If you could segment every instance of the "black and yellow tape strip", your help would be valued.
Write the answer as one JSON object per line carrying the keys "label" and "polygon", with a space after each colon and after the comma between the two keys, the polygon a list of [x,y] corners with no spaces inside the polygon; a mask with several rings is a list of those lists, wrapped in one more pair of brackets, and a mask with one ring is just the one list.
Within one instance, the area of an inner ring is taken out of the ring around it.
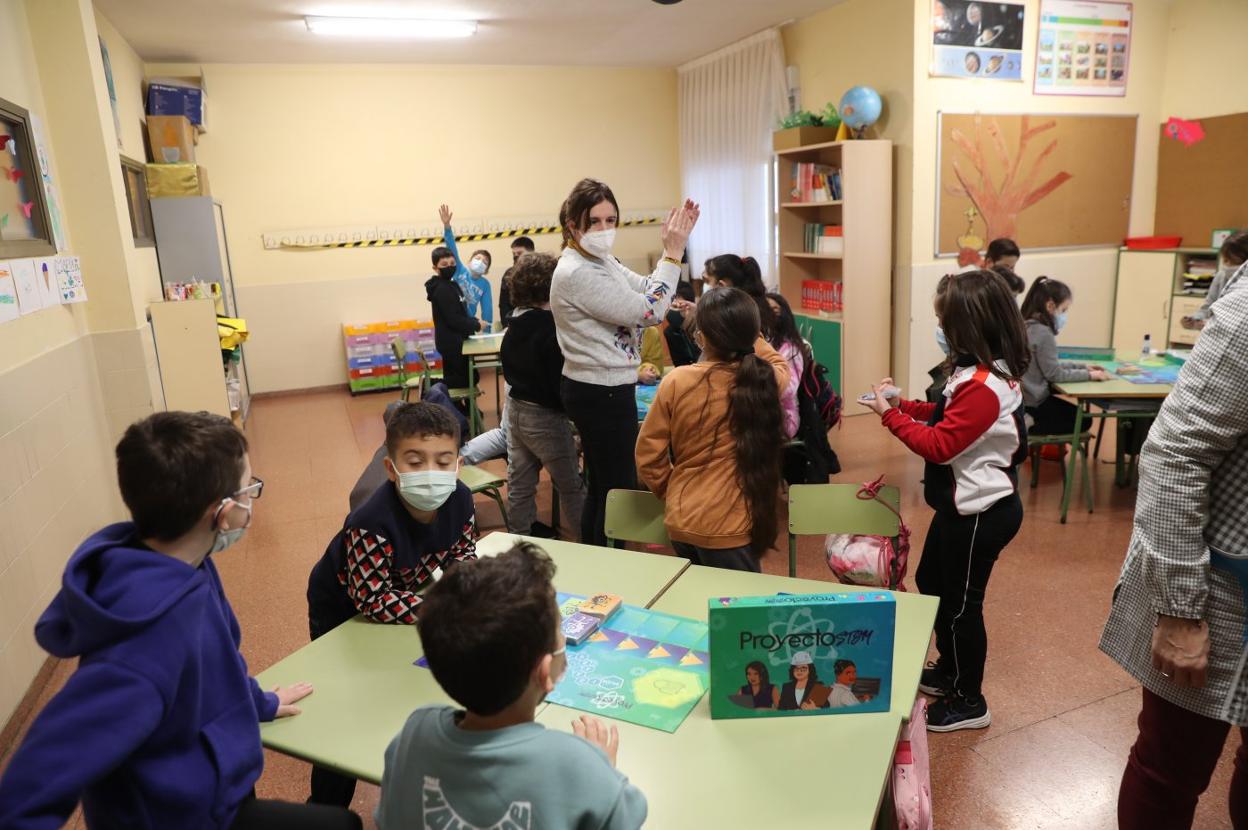
{"label": "black and yellow tape strip", "polygon": [[[295,244],[282,241],[282,247],[299,248],[315,247],[320,248],[359,248],[390,247],[443,244],[444,237],[440,235],[423,237],[364,240],[345,242],[327,242],[319,244]],[[557,225],[516,228],[488,233],[460,234],[455,237],[457,243],[486,241],[512,238],[524,236],[560,233],[561,228]],[[628,227],[660,224],[663,220],[656,217],[621,221],[618,227]]]}

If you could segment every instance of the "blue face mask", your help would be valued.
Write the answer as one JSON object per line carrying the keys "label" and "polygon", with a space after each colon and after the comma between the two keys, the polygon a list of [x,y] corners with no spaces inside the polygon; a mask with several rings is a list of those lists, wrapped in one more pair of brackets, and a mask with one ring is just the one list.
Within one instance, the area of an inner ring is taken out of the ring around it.
{"label": "blue face mask", "polygon": [[937,344],[944,354],[948,355],[950,351],[946,337],[942,327],[938,325],[935,332]]}
{"label": "blue face mask", "polygon": [[1061,332],[1066,325],[1067,321],[1067,312],[1059,312],[1054,317],[1054,323],[1057,332]]}

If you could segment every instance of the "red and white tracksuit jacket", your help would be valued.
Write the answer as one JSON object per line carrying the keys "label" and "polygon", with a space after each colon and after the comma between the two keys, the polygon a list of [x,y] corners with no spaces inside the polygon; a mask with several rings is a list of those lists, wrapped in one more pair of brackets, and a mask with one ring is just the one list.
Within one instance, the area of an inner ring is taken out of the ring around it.
{"label": "red and white tracksuit jacket", "polygon": [[925,459],[925,500],[934,510],[967,515],[979,514],[1016,490],[1018,466],[1026,458],[1026,431],[1020,383],[999,378],[982,365],[958,366],[947,381],[940,403],[905,401],[884,414],[881,422],[912,451]]}

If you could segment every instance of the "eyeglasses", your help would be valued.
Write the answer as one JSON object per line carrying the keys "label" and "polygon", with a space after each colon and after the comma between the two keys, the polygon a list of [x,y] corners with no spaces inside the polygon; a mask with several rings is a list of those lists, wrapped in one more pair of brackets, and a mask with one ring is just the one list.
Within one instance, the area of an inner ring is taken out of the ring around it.
{"label": "eyeglasses", "polygon": [[253,476],[250,481],[250,484],[232,494],[229,498],[234,499],[238,497],[247,497],[254,500],[260,498],[263,492],[264,482],[260,479]]}

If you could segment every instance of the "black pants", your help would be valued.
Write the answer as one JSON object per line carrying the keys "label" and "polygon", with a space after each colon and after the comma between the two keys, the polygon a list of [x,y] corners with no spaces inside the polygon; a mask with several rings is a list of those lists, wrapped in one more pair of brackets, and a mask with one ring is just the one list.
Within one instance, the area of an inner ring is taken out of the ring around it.
{"label": "black pants", "polygon": [[672,545],[676,553],[694,564],[725,569],[761,573],[760,561],[750,546],[719,549],[704,548],[681,542],[673,541]]}
{"label": "black pants", "polygon": [[1077,411],[1077,405],[1050,394],[1038,407],[1026,407],[1026,413],[1032,417],[1033,424],[1029,431],[1029,435],[1042,435],[1051,436],[1063,435],[1068,436],[1073,433]]}
{"label": "black pants", "polygon": [[231,830],[284,830],[288,828],[295,830],[361,830],[362,822],[358,815],[348,810],[316,804],[300,804],[281,801],[256,799],[252,797],[242,803],[231,825]]}
{"label": "black pants", "polygon": [[580,434],[588,491],[581,522],[582,543],[603,546],[607,544],[604,525],[607,494],[611,489],[637,489],[635,453],[638,431],[635,385],[605,386],[580,382],[566,377],[562,379],[561,394],[565,409]]}
{"label": "black pants", "polygon": [[[309,805],[327,805],[344,808],[349,807],[353,799],[357,783],[356,779],[326,768],[314,765],[311,772]],[[319,638],[347,620],[350,616],[343,618],[337,611],[331,612],[315,606],[309,595],[309,630],[312,641]]]}
{"label": "black pants", "polygon": [[470,387],[470,381],[468,367],[468,358],[462,354],[463,340],[440,352],[442,359],[443,380],[449,389],[461,389]]}
{"label": "black pants", "polygon": [[940,667],[953,680],[953,688],[964,697],[976,699],[980,696],[987,650],[987,639],[983,617],[983,602],[990,575],[998,556],[1019,530],[1024,515],[1021,501],[1016,493],[1004,498],[982,513],[970,516],[936,513],[928,533],[915,577],[920,592],[941,599],[934,626]]}

